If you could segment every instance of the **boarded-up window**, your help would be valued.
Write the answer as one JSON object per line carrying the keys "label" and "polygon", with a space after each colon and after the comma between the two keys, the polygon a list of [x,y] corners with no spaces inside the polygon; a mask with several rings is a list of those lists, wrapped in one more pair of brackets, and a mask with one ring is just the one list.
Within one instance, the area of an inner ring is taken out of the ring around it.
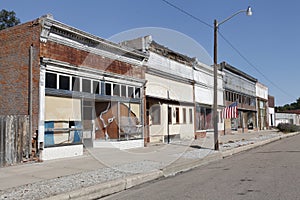
{"label": "boarded-up window", "polygon": [[81,121],[81,100],[79,99],[70,98],[66,98],[50,96],[46,96],[45,99],[45,121]]}
{"label": "boarded-up window", "polygon": [[140,104],[132,103],[130,105],[131,112],[137,117],[138,120],[142,119],[140,117]]}

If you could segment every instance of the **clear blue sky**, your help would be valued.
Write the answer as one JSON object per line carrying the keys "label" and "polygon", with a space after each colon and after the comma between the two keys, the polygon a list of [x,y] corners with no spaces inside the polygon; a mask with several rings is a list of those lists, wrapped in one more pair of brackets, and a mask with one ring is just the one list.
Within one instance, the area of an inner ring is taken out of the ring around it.
{"label": "clear blue sky", "polygon": [[[253,10],[253,16],[249,17],[242,13],[220,26],[220,31],[225,37],[247,60],[243,59],[229,44],[219,36],[218,61],[225,61],[254,77],[269,87],[269,94],[275,96],[276,105],[290,104],[300,97],[300,70],[298,62],[300,55],[300,30],[299,19],[300,1],[296,0],[277,1],[273,0],[196,0],[167,0],[212,26],[214,18],[220,21],[241,9],[245,9],[250,5]],[[138,28],[151,27],[159,27],[173,30],[188,36],[199,44],[212,56],[213,48],[213,32],[212,28],[184,14],[160,0],[88,0],[84,1],[68,0],[18,0],[0,0],[0,9],[14,10],[21,22],[30,21],[48,13],[52,13],[55,19],[72,26],[106,39],[122,32]],[[173,48],[172,44],[158,41],[164,45]],[[183,50],[181,53],[196,57]]]}

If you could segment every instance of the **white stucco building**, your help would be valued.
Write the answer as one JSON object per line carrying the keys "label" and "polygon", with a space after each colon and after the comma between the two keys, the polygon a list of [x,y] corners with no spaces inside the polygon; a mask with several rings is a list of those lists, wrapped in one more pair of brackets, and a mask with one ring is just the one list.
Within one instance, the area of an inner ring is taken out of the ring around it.
{"label": "white stucco building", "polygon": [[[213,131],[213,116],[214,82],[214,78],[213,67],[203,64],[196,60],[194,63],[194,72],[193,70],[194,78],[195,105],[195,131],[196,137],[205,135],[209,131]],[[224,133],[224,123],[220,116],[220,112],[221,112],[224,106],[224,100],[223,77],[224,73],[220,71],[218,73],[218,114],[219,118],[218,129],[219,133]]]}
{"label": "white stucco building", "polygon": [[268,118],[269,120],[268,107],[268,87],[259,82],[257,82],[256,85],[257,107],[257,119],[258,129],[260,130],[264,130],[268,128],[269,127]]}
{"label": "white stucco building", "polygon": [[146,64],[146,71],[145,75],[146,83],[146,88],[145,92],[146,96],[146,122],[148,133],[147,137],[149,142],[169,142],[176,138],[185,139],[194,139],[194,104],[193,75],[193,59],[179,53],[173,51],[153,41],[151,36],[147,36],[128,41],[122,42],[122,44],[145,52],[150,56]]}

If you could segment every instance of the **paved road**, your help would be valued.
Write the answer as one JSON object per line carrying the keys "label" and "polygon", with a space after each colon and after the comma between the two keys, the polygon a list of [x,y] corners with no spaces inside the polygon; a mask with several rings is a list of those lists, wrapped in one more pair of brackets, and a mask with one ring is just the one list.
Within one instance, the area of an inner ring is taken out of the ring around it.
{"label": "paved road", "polygon": [[123,192],[104,198],[106,200],[135,200],[140,199],[145,200],[176,199],[181,200],[185,199],[210,200],[234,200],[238,199],[247,200],[251,199],[256,200],[293,200],[300,199],[300,135],[288,138],[234,156],[196,169],[173,177],[145,184]]}

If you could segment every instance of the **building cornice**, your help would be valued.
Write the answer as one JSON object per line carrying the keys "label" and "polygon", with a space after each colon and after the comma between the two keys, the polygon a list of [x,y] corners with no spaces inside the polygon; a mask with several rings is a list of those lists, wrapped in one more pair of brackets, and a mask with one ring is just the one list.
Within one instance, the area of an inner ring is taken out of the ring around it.
{"label": "building cornice", "polygon": [[219,65],[221,65],[221,69],[223,70],[227,70],[233,73],[234,74],[238,75],[254,83],[257,83],[258,81],[257,79],[236,68],[225,62],[223,62]]}
{"label": "building cornice", "polygon": [[40,18],[40,22],[42,27],[40,38],[41,43],[47,43],[48,40],[82,50],[113,59],[125,62],[136,65],[143,65],[148,58],[148,54],[133,49],[128,47],[122,46],[80,30],[62,23],[53,19],[52,15],[47,15]]}

